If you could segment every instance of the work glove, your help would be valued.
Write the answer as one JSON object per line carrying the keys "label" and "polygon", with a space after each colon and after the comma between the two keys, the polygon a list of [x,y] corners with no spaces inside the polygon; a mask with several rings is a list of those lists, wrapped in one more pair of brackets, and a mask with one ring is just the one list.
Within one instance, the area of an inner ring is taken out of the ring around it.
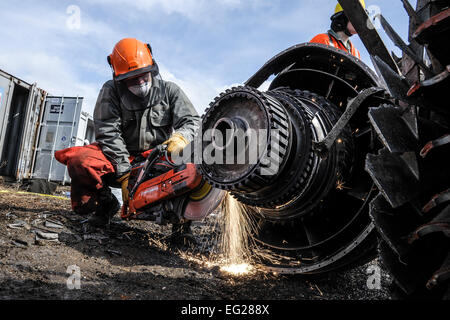
{"label": "work glove", "polygon": [[168,140],[163,143],[163,145],[167,145],[167,152],[170,154],[176,154],[178,153],[186,147],[189,143],[189,141],[182,135],[178,133],[174,133]]}
{"label": "work glove", "polygon": [[129,200],[129,194],[128,185],[130,173],[128,173],[118,179],[116,181],[121,184],[123,205],[128,204]]}

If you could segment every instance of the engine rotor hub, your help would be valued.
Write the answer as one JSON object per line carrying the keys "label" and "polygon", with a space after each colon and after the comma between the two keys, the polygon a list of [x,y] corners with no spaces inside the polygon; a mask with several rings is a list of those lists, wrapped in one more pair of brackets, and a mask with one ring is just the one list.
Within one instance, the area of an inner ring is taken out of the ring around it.
{"label": "engine rotor hub", "polygon": [[[276,264],[270,259],[264,263],[277,272],[298,273],[317,273],[329,271],[350,263],[372,251],[374,247],[374,227],[368,215],[368,204],[373,198],[373,182],[365,171],[365,155],[377,148],[368,124],[367,114],[363,106],[347,120],[344,113],[348,102],[358,96],[361,90],[378,86],[376,78],[369,68],[358,60],[340,50],[317,44],[302,44],[288,49],[271,59],[251,78],[246,82],[246,86],[229,89],[214,100],[202,118],[202,144],[203,156],[208,155],[199,166],[202,175],[213,187],[229,191],[237,200],[249,207],[255,227],[252,234],[257,246],[274,253]],[[335,141],[325,154],[320,154],[315,146],[327,136],[341,117],[345,120],[346,125],[340,127]],[[266,92],[260,92],[256,88],[267,82],[272,75],[276,75]],[[379,105],[379,100],[365,105],[374,104]]]}
{"label": "engine rotor hub", "polygon": [[[201,166],[202,174],[214,187],[232,191],[234,196],[242,202],[254,206],[269,208],[282,207],[271,214],[270,218],[277,219],[296,216],[307,212],[312,208],[311,204],[321,199],[324,192],[329,190],[328,185],[333,185],[337,176],[343,176],[343,165],[350,160],[338,156],[339,150],[344,144],[335,148],[336,152],[323,161],[313,150],[313,142],[324,138],[338,118],[339,110],[323,99],[318,102],[319,98],[314,95],[285,88],[262,93],[252,88],[237,87],[220,96],[204,116],[203,125],[204,134],[211,130],[212,144],[208,141],[203,142],[206,149],[212,146],[215,156],[220,152],[226,153],[228,162],[222,162],[222,157],[215,157],[217,161],[212,163],[204,162]],[[351,148],[351,142],[348,138],[345,142],[346,148]],[[345,152],[347,158],[351,155]]]}

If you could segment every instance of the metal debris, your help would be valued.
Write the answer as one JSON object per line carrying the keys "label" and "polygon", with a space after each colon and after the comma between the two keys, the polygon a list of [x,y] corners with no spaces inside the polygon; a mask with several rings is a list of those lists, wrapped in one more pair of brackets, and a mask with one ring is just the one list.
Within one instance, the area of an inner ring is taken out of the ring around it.
{"label": "metal debris", "polygon": [[59,236],[57,233],[49,232],[45,232],[38,230],[33,230],[33,231],[35,234],[35,244],[38,245],[44,246],[48,244],[60,243],[59,242]]}
{"label": "metal debris", "polygon": [[26,228],[27,224],[26,222],[21,220],[18,220],[14,222],[14,223],[6,225],[9,227],[7,228],[14,229],[19,229]]}
{"label": "metal debris", "polygon": [[6,217],[10,219],[16,219],[19,217],[11,212],[10,212],[6,214]]}
{"label": "metal debris", "polygon": [[109,237],[101,234],[84,234],[83,237],[84,240],[95,240],[100,241],[109,239]]}
{"label": "metal debris", "polygon": [[109,249],[105,251],[113,255],[121,256],[123,254],[119,251]]}
{"label": "metal debris", "polygon": [[52,216],[55,214],[49,211],[45,211],[41,213],[37,216],[40,218],[47,219],[47,218]]}
{"label": "metal debris", "polygon": [[45,240],[52,240],[54,241],[59,239],[59,237],[58,233],[53,233],[45,232],[37,230],[36,230],[33,232],[37,235],[36,236],[41,238]]}
{"label": "metal debris", "polygon": [[11,243],[16,246],[19,247],[23,248],[27,248],[29,246],[28,242],[20,239],[13,239]]}
{"label": "metal debris", "polygon": [[45,227],[57,229],[61,229],[65,227],[64,226],[62,223],[51,220],[46,220],[44,224],[45,226]]}
{"label": "metal debris", "polygon": [[33,220],[31,223],[32,226],[37,226],[42,220],[38,218],[38,219]]}

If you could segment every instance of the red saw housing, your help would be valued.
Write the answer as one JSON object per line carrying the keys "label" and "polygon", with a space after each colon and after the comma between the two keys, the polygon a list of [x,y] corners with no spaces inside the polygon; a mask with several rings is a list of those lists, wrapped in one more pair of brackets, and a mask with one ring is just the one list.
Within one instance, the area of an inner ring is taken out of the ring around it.
{"label": "red saw housing", "polygon": [[129,218],[132,216],[139,214],[138,211],[152,204],[179,196],[196,189],[202,183],[202,177],[197,170],[195,164],[190,163],[177,167],[161,175],[142,183],[137,189],[135,194],[129,203],[129,212],[122,211],[122,218]]}

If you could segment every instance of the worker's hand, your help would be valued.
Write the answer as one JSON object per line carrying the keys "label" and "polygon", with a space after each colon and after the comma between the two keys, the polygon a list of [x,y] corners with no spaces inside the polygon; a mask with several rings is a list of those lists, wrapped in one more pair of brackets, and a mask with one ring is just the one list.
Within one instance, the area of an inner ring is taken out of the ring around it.
{"label": "worker's hand", "polygon": [[117,182],[121,184],[123,205],[128,204],[129,200],[129,194],[128,185],[130,173],[128,173],[126,174],[118,179],[117,178]]}
{"label": "worker's hand", "polygon": [[178,153],[183,149],[189,144],[189,142],[185,137],[178,133],[174,133],[168,140],[163,143],[163,145],[167,145],[167,152],[170,154],[174,154]]}

